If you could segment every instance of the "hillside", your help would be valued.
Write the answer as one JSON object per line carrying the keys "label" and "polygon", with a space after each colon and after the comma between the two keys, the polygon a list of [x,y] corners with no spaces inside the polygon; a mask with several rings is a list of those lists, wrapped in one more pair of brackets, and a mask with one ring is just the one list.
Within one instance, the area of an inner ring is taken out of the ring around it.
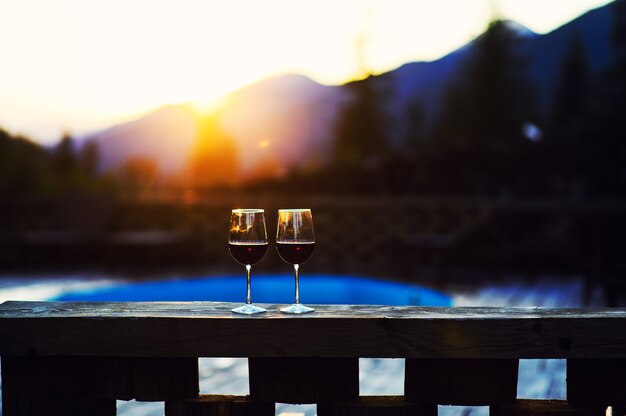
{"label": "hillside", "polygon": [[[269,175],[280,175],[293,166],[319,163],[327,156],[332,139],[333,124],[348,96],[343,86],[326,86],[300,75],[284,75],[259,82],[230,94],[228,105],[217,114],[223,129],[234,138],[240,162],[241,174],[245,176],[261,168]],[[179,172],[184,166],[196,136],[198,117],[188,104],[164,107],[140,119],[112,127],[85,139],[98,141],[102,154],[102,169],[111,170],[132,156],[145,156],[157,161],[165,173]],[[551,97],[561,61],[571,39],[578,33],[583,40],[591,70],[597,72],[607,67],[610,59],[610,25],[612,3],[601,8],[591,11],[545,35],[538,35],[513,22],[509,22],[521,36],[521,49],[530,59],[529,73],[535,83],[540,110],[545,113],[549,109]],[[426,124],[435,119],[442,105],[445,89],[458,73],[462,63],[472,52],[472,41],[466,45],[435,61],[408,63],[388,72],[371,78],[372,82],[384,83],[389,93],[386,105],[395,124],[390,136],[401,137],[403,127],[401,121],[405,116],[407,107],[414,99],[422,105]]]}

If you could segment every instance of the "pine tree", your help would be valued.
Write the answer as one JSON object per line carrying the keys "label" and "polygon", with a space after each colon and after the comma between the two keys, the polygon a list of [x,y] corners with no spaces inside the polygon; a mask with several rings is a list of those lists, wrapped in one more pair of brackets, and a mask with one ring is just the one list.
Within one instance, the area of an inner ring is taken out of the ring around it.
{"label": "pine tree", "polygon": [[85,143],[80,152],[78,156],[80,168],[84,175],[85,175],[89,178],[93,178],[97,176],[100,158],[100,150],[96,141],[90,141]]}
{"label": "pine tree", "polygon": [[126,188],[135,192],[153,190],[157,185],[159,177],[159,167],[157,162],[149,157],[136,156],[132,156],[125,159],[121,167],[119,174],[119,179]]}
{"label": "pine tree", "polygon": [[12,198],[24,195],[36,195],[46,192],[50,173],[50,155],[42,146],[24,137],[18,136],[13,136],[0,127],[0,196],[6,195]]}
{"label": "pine tree", "polygon": [[392,170],[395,178],[394,182],[400,186],[395,191],[410,193],[415,193],[424,190],[424,186],[427,179],[426,162],[429,156],[429,144],[426,138],[424,122],[424,112],[422,104],[416,97],[409,101],[405,110],[406,127],[406,131],[401,148],[396,150],[393,158],[394,162]]}
{"label": "pine tree", "polygon": [[588,61],[584,45],[580,33],[575,32],[570,41],[568,47],[561,65],[554,96],[551,114],[552,123],[557,124],[570,124],[575,120],[579,120],[587,114],[587,102],[589,90],[589,70],[587,62]]}
{"label": "pine tree", "polygon": [[593,129],[587,138],[585,152],[585,193],[592,197],[613,197],[626,195],[626,121],[626,0],[617,0],[612,5],[612,47],[613,57],[609,68],[598,83],[599,87],[595,93],[594,99],[595,103],[592,114]]}
{"label": "pine tree", "polygon": [[77,158],[73,138],[66,132],[52,151],[52,167],[54,172],[61,177],[67,177],[74,174],[77,168]]}
{"label": "pine tree", "polygon": [[512,192],[517,187],[516,183],[525,173],[520,171],[524,163],[521,156],[527,143],[523,134],[524,123],[534,120],[533,90],[527,74],[528,62],[519,50],[521,40],[509,22],[498,20],[491,22],[486,32],[475,40],[468,59],[464,62],[457,77],[447,91],[441,116],[435,126],[434,137],[438,160],[433,161],[433,167],[441,181],[439,185],[455,192],[486,193]]}
{"label": "pine tree", "polygon": [[407,128],[404,146],[411,159],[417,160],[425,141],[424,132],[424,112],[423,107],[420,101],[416,99],[412,99],[406,107]]}
{"label": "pine tree", "polygon": [[599,167],[604,176],[599,178],[601,182],[598,187],[602,194],[614,196],[618,195],[622,196],[626,195],[626,54],[626,0],[617,0],[613,6],[612,48],[613,54],[612,64],[609,71],[609,86],[610,96],[605,109],[606,121],[601,125],[606,131],[602,132],[604,144],[604,151],[601,158]]}
{"label": "pine tree", "polygon": [[622,100],[626,100],[625,94],[626,82],[626,0],[616,0],[613,6],[613,16],[612,39],[613,52],[614,56],[613,63],[613,71],[615,76],[619,78],[619,86]]}
{"label": "pine tree", "polygon": [[340,173],[340,178],[345,182],[340,186],[367,191],[373,188],[381,188],[385,186],[380,174],[388,161],[389,147],[386,132],[388,127],[386,114],[383,108],[383,94],[379,89],[384,79],[371,77],[344,85],[349,91],[351,98],[342,111],[336,124],[334,133],[335,137],[334,141],[333,164],[334,170]]}
{"label": "pine tree", "polygon": [[586,159],[588,155],[587,143],[590,137],[590,108],[589,104],[590,94],[590,78],[586,52],[580,35],[577,31],[571,38],[560,67],[557,84],[555,89],[550,118],[550,125],[544,158],[544,166],[549,167],[545,170],[551,181],[551,188],[560,193],[577,194],[581,192],[587,174]]}

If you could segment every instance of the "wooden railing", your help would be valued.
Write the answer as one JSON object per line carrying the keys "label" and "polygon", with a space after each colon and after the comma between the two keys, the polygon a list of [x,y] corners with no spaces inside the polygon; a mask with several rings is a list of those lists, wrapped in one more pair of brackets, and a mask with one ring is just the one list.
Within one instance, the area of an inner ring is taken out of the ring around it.
{"label": "wooden railing", "polygon": [[[622,237],[626,232],[626,201],[573,202],[569,201],[407,197],[390,195],[306,195],[230,194],[214,195],[191,205],[175,203],[171,200],[123,201],[95,198],[28,201],[0,200],[0,268],[7,269],[72,270],[80,269],[127,273],[131,270],[163,272],[169,271],[218,269],[240,272],[225,246],[230,210],[239,207],[257,207],[266,209],[267,228],[271,234],[276,226],[276,209],[297,205],[313,209],[317,245],[314,259],[306,265],[309,272],[367,275],[404,280],[426,279],[458,278],[464,274],[455,271],[477,270],[476,275],[509,275],[513,273],[544,273],[586,276],[593,284],[600,283],[611,287],[609,295],[626,290],[622,277],[626,274],[626,262],[621,250]],[[285,272],[285,265],[273,249],[256,268],[271,272]]]}
{"label": "wooden railing", "polygon": [[[604,415],[607,406],[626,406],[626,309],[453,308],[350,306],[318,305],[316,313],[300,316],[280,315],[277,305],[265,305],[270,312],[252,317],[231,314],[231,303],[94,303],[6,302],[0,306],[0,353],[2,357],[3,415],[115,415],[115,400],[165,401],[165,415],[274,415],[274,403],[317,403],[318,415],[436,415],[438,404],[490,405],[490,415]],[[537,401],[516,399],[519,358],[567,358],[567,401]],[[249,357],[250,396],[199,395],[197,357]],[[358,357],[406,358],[404,397],[359,397]]]}

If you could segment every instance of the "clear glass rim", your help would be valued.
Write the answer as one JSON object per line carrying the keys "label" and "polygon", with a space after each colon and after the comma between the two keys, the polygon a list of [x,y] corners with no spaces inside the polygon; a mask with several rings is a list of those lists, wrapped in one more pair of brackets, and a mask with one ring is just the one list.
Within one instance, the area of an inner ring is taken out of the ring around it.
{"label": "clear glass rim", "polygon": [[236,214],[245,213],[264,213],[264,209],[260,209],[255,208],[251,209],[234,209],[233,208],[232,213],[238,213]]}
{"label": "clear glass rim", "polygon": [[286,212],[309,212],[312,210],[310,209],[304,209],[300,208],[298,209],[279,209],[278,211],[279,213]]}

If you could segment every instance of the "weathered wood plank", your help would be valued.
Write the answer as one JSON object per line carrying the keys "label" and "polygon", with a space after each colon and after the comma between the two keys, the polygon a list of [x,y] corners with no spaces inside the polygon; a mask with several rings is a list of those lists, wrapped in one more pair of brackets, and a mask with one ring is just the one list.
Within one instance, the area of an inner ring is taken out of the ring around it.
{"label": "weathered wood plank", "polygon": [[287,357],[285,358],[249,358],[249,374],[250,394],[252,398],[260,401],[298,404],[325,403],[356,399],[359,394],[359,373],[358,358],[329,358],[307,357],[301,358]]}
{"label": "weathered wood plank", "polygon": [[[2,413],[6,416],[38,416],[42,415],[59,416],[79,416],[83,415],[104,416],[116,416],[116,403],[114,398],[102,398],[95,389],[103,386],[94,370],[101,364],[101,359],[77,359],[55,357],[45,358],[2,357]],[[93,361],[93,366],[87,365]],[[78,365],[88,364],[84,367]]]}
{"label": "weathered wood plank", "polygon": [[3,408],[3,414],[6,416],[39,416],[43,415],[48,416],[116,416],[116,401],[112,399],[61,399],[48,396],[44,394],[35,394],[20,395],[20,401],[10,400],[9,404],[2,404]]}
{"label": "weathered wood plank", "polygon": [[15,391],[30,392],[39,396],[43,394],[56,399],[74,398],[89,399],[111,399],[147,401],[162,401],[197,397],[199,391],[198,362],[197,358],[109,357],[86,357],[82,356],[66,357],[53,356],[49,357],[11,356],[3,356],[2,361],[2,373],[3,387],[19,386]]}
{"label": "weathered wood plank", "polygon": [[566,401],[560,400],[526,400],[520,399],[511,404],[499,405],[490,407],[490,416],[605,416],[606,412],[606,406],[581,406],[570,404]]}
{"label": "weathered wood plank", "polygon": [[175,401],[169,401],[165,403],[165,416],[247,416],[251,415],[258,416],[275,416],[275,403],[261,402],[252,399],[248,396],[216,395],[202,395],[194,399]]}
{"label": "weathered wood plank", "polygon": [[626,309],[458,308],[392,307],[333,305],[316,305],[316,313],[299,316],[280,314],[277,305],[266,305],[268,313],[250,317],[233,314],[229,311],[236,304],[210,302],[108,303],[7,302],[0,306],[0,355],[67,355],[141,357],[191,357],[214,356],[237,357],[400,357],[417,358],[626,358]]}
{"label": "weathered wood plank", "polygon": [[508,403],[514,402],[517,394],[518,368],[518,360],[512,359],[416,359],[412,358],[406,360],[405,379],[405,395],[407,400],[414,402],[445,405],[466,405],[475,406]]}
{"label": "weathered wood plank", "polygon": [[136,401],[161,401],[191,398],[197,397],[199,393],[199,383],[198,362],[197,358],[164,358],[142,357],[134,359],[133,380],[134,378],[134,393]]}
{"label": "weathered wood plank", "polygon": [[315,305],[321,307],[313,314],[296,315],[279,313],[278,309],[284,305],[263,304],[270,308],[267,314],[244,316],[231,313],[231,309],[239,303],[225,302],[55,302],[33,301],[6,301],[0,305],[0,318],[64,317],[124,318],[151,317],[186,318],[228,318],[234,320],[268,319],[294,320],[332,318],[384,318],[407,319],[451,319],[508,320],[516,318],[595,318],[626,319],[626,308],[556,308],[522,307],[515,308],[499,307],[436,307],[357,305]]}
{"label": "weathered wood plank", "polygon": [[626,405],[626,359],[572,359],[567,361],[567,397],[569,402],[583,405],[622,406]]}
{"label": "weathered wood plank", "polygon": [[17,385],[20,391],[30,391],[40,395],[44,392],[51,397],[60,398],[76,397],[90,399],[116,399],[129,400],[134,398],[132,374],[132,359],[112,357],[45,357],[3,356],[2,361],[2,375],[3,387]]}
{"label": "weathered wood plank", "polygon": [[436,416],[438,413],[437,405],[432,405],[413,403],[405,401],[403,396],[362,396],[357,399],[352,401],[328,404],[321,404],[317,406],[318,416]]}

